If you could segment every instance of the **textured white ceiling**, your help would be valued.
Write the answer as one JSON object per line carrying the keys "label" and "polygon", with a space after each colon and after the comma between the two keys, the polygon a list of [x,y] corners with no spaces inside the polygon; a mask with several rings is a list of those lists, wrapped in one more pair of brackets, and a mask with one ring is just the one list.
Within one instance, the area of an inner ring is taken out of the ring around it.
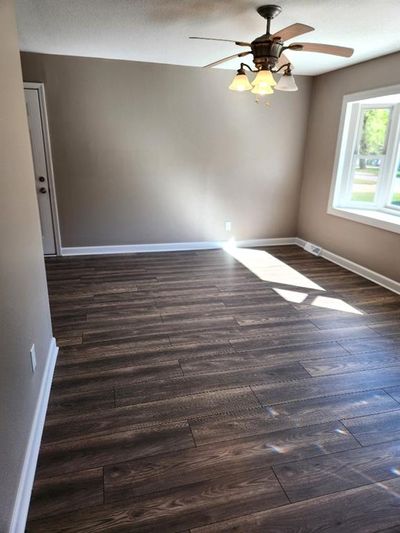
{"label": "textured white ceiling", "polygon": [[[265,22],[254,9],[265,2],[252,0],[16,0],[17,18],[21,50],[46,53],[120,59],[192,66],[200,66],[234,53],[238,48],[235,44],[189,40],[188,36],[192,35],[244,40],[251,40],[265,32]],[[279,0],[284,12],[273,21],[272,29],[276,31],[297,21],[315,27],[317,31],[301,36],[297,40],[349,46],[355,48],[355,55],[349,59],[313,53],[295,52],[288,53],[295,66],[297,74],[315,75],[400,50],[400,0]],[[224,68],[235,68],[239,63],[238,59],[225,64]]]}

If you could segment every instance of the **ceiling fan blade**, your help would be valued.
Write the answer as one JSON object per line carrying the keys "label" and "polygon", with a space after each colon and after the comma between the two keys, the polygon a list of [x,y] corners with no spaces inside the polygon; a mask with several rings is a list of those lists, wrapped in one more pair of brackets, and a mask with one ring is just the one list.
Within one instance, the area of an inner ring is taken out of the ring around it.
{"label": "ceiling fan blade", "polygon": [[282,53],[279,58],[276,65],[279,68],[283,66],[283,65],[290,64],[293,68],[293,65],[286,55]]}
{"label": "ceiling fan blade", "polygon": [[209,64],[204,66],[203,68],[210,68],[218,65],[235,58],[238,57],[242,57],[252,53],[251,52],[250,50],[248,51],[243,52],[236,54],[234,54],[230,56],[228,56],[222,59]]}
{"label": "ceiling fan blade", "polygon": [[300,23],[296,23],[284,28],[272,35],[272,38],[275,39],[279,38],[280,41],[285,41],[312,31],[316,28]]}
{"label": "ceiling fan blade", "polygon": [[292,45],[294,50],[297,50],[296,46],[303,47],[298,49],[300,51],[315,52],[339,56],[344,57],[350,57],[354,54],[354,49],[340,46],[330,45],[319,43],[294,43],[289,46],[291,49]]}
{"label": "ceiling fan blade", "polygon": [[208,40],[215,41],[230,42],[235,44],[239,46],[250,46],[250,43],[245,42],[226,39],[215,38],[195,37],[189,37],[189,39]]}

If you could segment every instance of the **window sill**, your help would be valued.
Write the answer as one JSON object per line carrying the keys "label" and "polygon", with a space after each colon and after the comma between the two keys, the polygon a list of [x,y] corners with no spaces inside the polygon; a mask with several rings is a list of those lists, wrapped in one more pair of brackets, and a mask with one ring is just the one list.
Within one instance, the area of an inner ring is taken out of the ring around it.
{"label": "window sill", "polygon": [[400,216],[393,215],[385,212],[360,209],[329,207],[327,213],[336,216],[337,216],[382,229],[396,233],[400,233]]}

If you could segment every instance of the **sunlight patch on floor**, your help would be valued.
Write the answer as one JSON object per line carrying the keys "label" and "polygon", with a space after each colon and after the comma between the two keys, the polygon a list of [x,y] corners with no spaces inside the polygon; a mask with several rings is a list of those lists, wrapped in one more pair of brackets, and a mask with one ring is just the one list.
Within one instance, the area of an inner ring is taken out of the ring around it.
{"label": "sunlight patch on floor", "polygon": [[312,301],[311,305],[328,309],[350,313],[355,314],[362,315],[363,313],[341,299],[322,296],[318,296]]}
{"label": "sunlight patch on floor", "polygon": [[273,290],[277,293],[283,298],[287,301],[293,303],[301,303],[308,297],[308,293],[301,292],[275,288]]}
{"label": "sunlight patch on floor", "polygon": [[[254,274],[262,281],[284,285],[321,291],[326,290],[293,268],[264,250],[260,250],[245,248],[238,248],[232,239],[224,246],[224,250]],[[305,303],[308,298],[313,298],[309,305],[330,310],[360,315],[364,313],[339,298],[336,298],[320,295],[315,296],[306,292],[277,288],[272,289],[288,302],[300,304]]]}
{"label": "sunlight patch on floor", "polygon": [[324,289],[296,270],[270,254],[266,251],[243,248],[238,248],[232,243],[228,243],[223,249],[262,280],[274,283],[318,290],[324,290]]}

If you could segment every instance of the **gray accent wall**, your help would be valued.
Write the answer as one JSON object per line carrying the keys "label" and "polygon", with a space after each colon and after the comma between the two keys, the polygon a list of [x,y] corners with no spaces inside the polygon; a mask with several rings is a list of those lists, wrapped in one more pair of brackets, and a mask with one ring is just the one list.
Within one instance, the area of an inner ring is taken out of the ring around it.
{"label": "gray accent wall", "polygon": [[[299,93],[276,93],[269,99],[271,108],[255,103],[255,95],[232,93],[227,88],[235,72],[135,62],[22,53],[24,81],[44,82],[48,108],[57,194],[63,246],[90,246],[221,240],[233,235],[238,239],[295,236],[305,136],[312,78],[298,77]],[[225,233],[225,221],[232,221],[232,234]]]}
{"label": "gray accent wall", "polygon": [[391,85],[400,84],[400,52],[323,75],[315,78],[310,113],[302,190],[300,202],[298,233],[299,237],[318,244],[326,249],[394,280],[400,281],[400,234],[377,228],[327,214],[329,195],[332,177],[343,95]]}
{"label": "gray accent wall", "polygon": [[[37,203],[34,185],[32,161],[13,8],[12,0],[0,0],[0,70],[1,74],[0,93],[0,182],[1,186],[0,203],[0,426],[0,531],[6,533],[9,528],[25,453],[41,384],[50,342],[52,336]],[[29,352],[35,342],[37,357],[37,372],[32,374]]]}

